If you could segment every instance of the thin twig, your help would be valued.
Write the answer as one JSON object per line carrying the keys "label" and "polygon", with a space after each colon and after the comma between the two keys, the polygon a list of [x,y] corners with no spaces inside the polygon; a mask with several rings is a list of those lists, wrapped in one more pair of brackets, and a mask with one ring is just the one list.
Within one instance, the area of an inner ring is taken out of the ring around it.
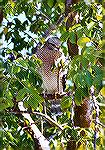
{"label": "thin twig", "polygon": [[44,118],[46,119],[44,120],[47,120],[50,124],[55,126],[59,128],[60,130],[64,130],[63,129],[62,125],[60,125],[55,121],[48,116],[48,115],[38,112],[33,112],[23,111],[15,112],[17,111],[13,112],[15,111],[11,111],[11,113],[18,114],[24,114],[22,113],[27,114],[25,113],[29,114],[33,114],[38,115]]}
{"label": "thin twig", "polygon": [[74,94],[72,94],[72,106],[71,110],[72,108],[71,113],[71,117],[72,127],[74,127],[74,119],[73,121],[74,113],[74,104],[75,106],[74,99]]}
{"label": "thin twig", "polygon": [[[99,122],[97,122],[97,124],[105,128],[105,125],[103,123]],[[95,122],[95,120],[92,121]]]}

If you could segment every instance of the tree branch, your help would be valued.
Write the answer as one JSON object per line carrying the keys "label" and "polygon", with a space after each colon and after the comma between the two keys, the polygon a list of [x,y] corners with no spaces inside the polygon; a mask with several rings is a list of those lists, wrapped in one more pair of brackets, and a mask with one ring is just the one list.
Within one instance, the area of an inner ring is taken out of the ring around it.
{"label": "tree branch", "polygon": [[25,110],[26,112],[26,110],[23,105],[23,102],[19,102],[18,106],[20,110],[21,112],[22,110],[22,114],[24,117],[25,118],[30,122],[30,126],[34,134],[35,138],[37,138],[40,144],[42,149],[45,150],[50,150],[49,142],[42,134],[35,124],[31,117],[29,113],[24,113]]}
{"label": "tree branch", "polygon": [[[63,130],[63,129],[62,125],[60,125],[55,121],[52,119],[46,114],[45,114],[38,112],[29,112],[25,110],[21,110],[18,112],[14,111],[14,113],[12,110],[12,113],[17,114],[24,114],[22,113],[27,114],[33,114],[38,115],[44,118],[46,119],[44,120],[46,120],[52,125],[56,126],[57,127],[61,130]],[[34,124],[35,124],[35,123],[34,122]]]}

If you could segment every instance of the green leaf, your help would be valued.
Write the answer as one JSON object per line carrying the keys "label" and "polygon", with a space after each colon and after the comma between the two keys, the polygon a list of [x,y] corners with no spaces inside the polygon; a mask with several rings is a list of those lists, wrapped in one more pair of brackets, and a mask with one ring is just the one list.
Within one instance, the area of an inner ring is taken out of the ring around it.
{"label": "green leaf", "polygon": [[73,139],[77,140],[78,138],[78,132],[74,129],[71,130],[71,135],[72,139]]}
{"label": "green leaf", "polygon": [[3,95],[4,86],[3,85],[3,81],[1,79],[0,84],[0,97],[4,96]]}
{"label": "green leaf", "polygon": [[33,107],[35,110],[40,102],[41,104],[44,100],[39,94],[35,88],[30,86],[30,85],[20,90],[16,98],[17,98],[17,101],[21,101],[26,95],[29,95],[30,98],[27,97],[26,102],[28,105],[33,106]]}
{"label": "green leaf", "polygon": [[5,97],[9,100],[11,100],[13,97],[10,91],[8,90],[5,95]]}
{"label": "green leaf", "polygon": [[42,112],[43,110],[43,106],[40,102],[39,104],[39,111]]}
{"label": "green leaf", "polygon": [[65,5],[64,1],[61,0],[61,3],[60,1],[59,3],[60,0],[59,0],[58,1],[58,6],[59,6],[61,13],[64,13],[65,9]]}
{"label": "green leaf", "polygon": [[33,99],[31,96],[28,100],[29,101],[25,101],[25,104],[28,104],[31,108],[36,109],[38,105],[38,102],[34,100],[36,99]]}
{"label": "green leaf", "polygon": [[76,105],[80,105],[82,102],[82,97],[80,93],[81,92],[78,88],[75,92],[75,101]]}
{"label": "green leaf", "polygon": [[25,80],[29,77],[28,76],[29,71],[27,70],[21,69],[20,72],[16,73],[16,77],[20,79],[21,81],[22,79]]}
{"label": "green leaf", "polygon": [[64,109],[70,108],[72,101],[72,97],[63,97],[60,104],[61,104],[61,108]]}
{"label": "green leaf", "polygon": [[58,142],[56,147],[55,150],[64,150],[64,149],[61,142]]}
{"label": "green leaf", "polygon": [[101,85],[103,78],[102,74],[100,74],[96,75],[93,79],[93,85],[96,87]]}
{"label": "green leaf", "polygon": [[7,108],[9,107],[8,104],[8,103],[4,98],[0,98],[0,111],[2,111]]}
{"label": "green leaf", "polygon": [[88,87],[81,87],[79,88],[81,92],[81,96],[85,97],[89,96]]}
{"label": "green leaf", "polygon": [[87,27],[89,29],[87,30],[92,30],[92,29],[95,25],[95,21],[94,23],[93,21],[89,23]]}
{"label": "green leaf", "polygon": [[7,136],[7,139],[11,141],[13,141],[14,138],[13,138],[12,134],[8,131],[6,132]]}
{"label": "green leaf", "polygon": [[84,97],[85,97],[89,96],[88,89],[87,87],[82,88],[82,87],[78,88],[77,88],[75,92],[75,101],[76,105],[80,105],[82,102]]}
{"label": "green leaf", "polygon": [[90,47],[86,47],[84,52],[83,55],[90,54],[93,52],[94,52],[94,47],[92,46],[88,46]]}
{"label": "green leaf", "polygon": [[34,74],[33,73],[29,73],[29,81],[31,84],[32,82],[35,87],[37,84],[37,80]]}
{"label": "green leaf", "polygon": [[69,32],[65,32],[61,35],[60,39],[61,41],[66,42],[70,35],[70,33]]}
{"label": "green leaf", "polygon": [[92,86],[93,82],[91,73],[88,71],[86,71],[85,75],[84,73],[84,78],[88,88],[90,88]]}
{"label": "green leaf", "polygon": [[29,67],[30,70],[34,75],[39,76],[37,75],[41,76],[37,73],[39,72],[32,67]]}
{"label": "green leaf", "polygon": [[47,0],[47,5],[48,3],[49,7],[52,7],[54,2],[54,0]]}
{"label": "green leaf", "polygon": [[16,26],[18,29],[20,27],[21,23],[21,21],[17,18],[13,19],[15,20]]}
{"label": "green leaf", "polygon": [[17,102],[18,101],[22,101],[22,100],[25,96],[25,95],[29,94],[27,93],[27,89],[26,88],[22,88],[24,89],[19,90],[18,95],[16,97]]}
{"label": "green leaf", "polygon": [[37,70],[36,71],[33,67],[29,67],[29,69],[32,73],[29,74],[29,81],[32,81],[35,86],[37,83],[41,86],[42,84],[42,78],[40,74],[39,74]]}
{"label": "green leaf", "polygon": [[87,58],[83,57],[81,57],[81,61],[82,67],[84,67],[86,70],[88,68],[89,60]]}
{"label": "green leaf", "polygon": [[6,39],[8,43],[8,40],[12,37],[12,33],[11,32],[7,32],[7,34],[5,36],[5,41]]}
{"label": "green leaf", "polygon": [[21,57],[16,60],[16,61],[20,63],[23,67],[28,67],[28,65],[27,60],[25,60]]}
{"label": "green leaf", "polygon": [[66,47],[62,46],[63,52],[66,57],[67,55],[67,53],[68,51]]}
{"label": "green leaf", "polygon": [[75,55],[77,56],[74,56],[73,60],[71,62],[71,66],[76,69],[74,70],[77,71],[77,68],[80,67],[81,56],[79,55]]}
{"label": "green leaf", "polygon": [[13,73],[15,74],[19,72],[20,72],[20,67],[19,67],[15,65],[13,67]]}
{"label": "green leaf", "polygon": [[76,73],[77,75],[77,72],[73,69],[75,68],[71,68],[71,70],[69,70],[67,77],[67,79],[71,79],[72,78],[73,79]]}
{"label": "green leaf", "polygon": [[99,66],[95,65],[92,67],[92,68],[96,75],[100,75],[98,74],[102,75],[103,74],[102,70]]}
{"label": "green leaf", "polygon": [[13,107],[14,103],[13,102],[13,97],[10,91],[8,90],[5,95],[4,97],[7,104],[7,107]]}
{"label": "green leaf", "polygon": [[78,73],[74,75],[73,80],[77,87],[85,87],[86,85],[86,83],[84,79],[84,75],[81,71],[81,73]]}
{"label": "green leaf", "polygon": [[78,39],[77,43],[80,47],[84,47],[86,43],[87,43],[91,41],[88,37],[82,37]]}
{"label": "green leaf", "polygon": [[21,36],[20,36],[18,31],[16,29],[14,33],[13,32],[14,37],[18,40],[21,40]]}
{"label": "green leaf", "polygon": [[72,30],[70,33],[69,31],[69,36],[71,43],[76,43],[76,35]]}
{"label": "green leaf", "polygon": [[37,101],[39,103],[43,102],[44,100],[39,94],[37,90],[36,89],[32,87],[28,87],[28,92],[31,94],[35,101]]}
{"label": "green leaf", "polygon": [[96,58],[92,52],[91,54],[87,54],[87,56],[86,56],[89,61],[93,64],[95,62]]}
{"label": "green leaf", "polygon": [[96,140],[96,143],[99,147],[102,143],[102,137],[98,137]]}
{"label": "green leaf", "polygon": [[89,37],[91,32],[89,31],[87,27],[84,27],[83,29],[83,33],[85,33],[85,35]]}
{"label": "green leaf", "polygon": [[77,37],[80,38],[83,36],[83,28],[81,28],[77,30]]}

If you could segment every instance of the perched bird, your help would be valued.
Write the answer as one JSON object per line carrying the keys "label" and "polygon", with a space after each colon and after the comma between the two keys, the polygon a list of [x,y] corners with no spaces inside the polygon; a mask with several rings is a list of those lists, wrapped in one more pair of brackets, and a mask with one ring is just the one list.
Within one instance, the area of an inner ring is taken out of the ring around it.
{"label": "perched bird", "polygon": [[57,60],[61,57],[62,53],[59,51],[60,49],[61,44],[59,38],[55,37],[52,37],[47,40],[42,48],[37,50],[36,53],[37,57],[41,59],[42,61],[42,65],[38,70],[40,74],[42,77],[43,83],[42,87],[47,96],[47,99],[51,101],[51,111],[53,114],[57,115],[57,114],[59,115],[61,110],[60,105],[60,99],[55,97],[57,94],[61,94],[63,91],[62,78],[59,67],[53,67],[55,66],[55,62],[57,62]]}
{"label": "perched bird", "polygon": [[39,73],[41,74],[43,81],[43,87],[44,91],[48,94],[52,94],[52,95],[56,93],[62,93],[63,88],[61,78],[63,77],[60,77],[60,71],[56,66],[54,69],[55,61],[57,61],[57,59],[61,57],[61,52],[59,50],[61,45],[60,40],[56,37],[51,37],[53,38],[49,38],[45,43],[44,46],[40,49],[38,49],[36,53],[37,57],[41,59],[43,64],[42,65],[40,69],[39,67]]}

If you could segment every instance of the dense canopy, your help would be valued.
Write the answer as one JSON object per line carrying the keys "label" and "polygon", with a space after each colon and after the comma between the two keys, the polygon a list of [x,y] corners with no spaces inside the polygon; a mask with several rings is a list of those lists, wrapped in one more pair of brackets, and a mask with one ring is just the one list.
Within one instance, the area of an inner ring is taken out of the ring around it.
{"label": "dense canopy", "polygon": [[[32,150],[37,150],[41,149],[46,150],[97,150],[104,150],[105,148],[105,91],[105,75],[104,71],[105,67],[105,40],[104,23],[105,1],[97,0],[44,0],[0,0],[0,79],[0,150],[25,150],[23,149]],[[60,48],[62,55],[61,59],[54,64],[51,68],[52,73],[57,69],[61,70],[63,73],[62,84],[63,82],[63,93],[58,93],[52,98],[50,96],[43,92],[43,79],[38,70],[43,64],[43,61],[37,57],[36,52],[44,46],[47,40],[52,37],[58,37],[61,43]],[[60,100],[60,109],[61,113],[55,117],[52,112],[52,103],[51,99],[57,99]]]}

